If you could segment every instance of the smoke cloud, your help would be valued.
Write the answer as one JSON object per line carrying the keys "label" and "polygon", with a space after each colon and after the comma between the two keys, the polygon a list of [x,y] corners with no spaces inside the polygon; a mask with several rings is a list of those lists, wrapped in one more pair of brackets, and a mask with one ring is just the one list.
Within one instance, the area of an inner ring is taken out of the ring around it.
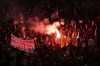
{"label": "smoke cloud", "polygon": [[34,25],[31,27],[30,28],[30,29],[36,31],[34,32],[38,32],[44,34],[49,34],[57,32],[55,31],[59,29],[56,28],[60,26],[60,23],[59,22],[55,22],[52,24],[47,24],[47,25],[43,22],[36,22],[32,24]]}
{"label": "smoke cloud", "polygon": [[[40,21],[34,22],[33,21],[31,28],[30,26],[30,30],[32,30],[36,32],[38,32],[42,34],[48,34],[49,35],[53,33],[56,33],[57,36],[60,37],[60,34],[58,28],[60,25],[60,23],[59,22],[55,22],[52,24],[49,23],[49,20],[44,19],[43,21],[39,22]],[[44,20],[45,20],[45,21],[44,22]]]}

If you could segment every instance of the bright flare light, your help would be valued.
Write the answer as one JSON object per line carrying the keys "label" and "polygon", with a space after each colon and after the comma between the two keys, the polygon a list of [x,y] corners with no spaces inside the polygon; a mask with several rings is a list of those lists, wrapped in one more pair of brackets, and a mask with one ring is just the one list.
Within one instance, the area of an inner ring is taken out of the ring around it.
{"label": "bright flare light", "polygon": [[56,31],[56,35],[57,33],[56,37],[59,39],[61,36],[59,31],[57,29]]}
{"label": "bright flare light", "polygon": [[50,25],[46,27],[46,32],[47,34],[51,34],[56,32],[56,28],[52,25]]}
{"label": "bright flare light", "polygon": [[49,34],[56,33],[56,37],[58,40],[61,36],[59,31],[55,25],[50,25],[46,27],[46,34]]}

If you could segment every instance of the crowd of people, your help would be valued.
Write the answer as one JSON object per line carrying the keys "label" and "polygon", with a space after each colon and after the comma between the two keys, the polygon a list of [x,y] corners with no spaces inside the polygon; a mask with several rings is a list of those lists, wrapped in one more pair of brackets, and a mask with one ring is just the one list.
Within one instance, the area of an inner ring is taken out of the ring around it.
{"label": "crowd of people", "polygon": [[[38,33],[40,32],[35,32],[34,30],[30,30],[30,28],[32,25],[31,20],[31,22],[25,19],[24,20],[24,16],[22,16],[18,18],[20,19],[16,19],[9,21],[12,23],[7,23],[7,25],[3,24],[5,28],[2,28],[0,25],[0,30],[2,30],[1,36],[0,47],[0,64],[3,65],[7,64],[11,66],[18,66],[16,65],[25,66],[60,66],[94,66],[98,66],[100,65],[99,62],[100,61],[99,56],[99,51],[100,51],[96,44],[96,31],[97,27],[96,26],[96,22],[94,20],[90,19],[73,19],[75,18],[67,19],[58,18],[59,21],[61,25],[58,28],[59,31],[61,35],[60,39],[56,40],[55,34],[50,35],[44,34]],[[17,48],[13,48],[10,43],[11,40],[8,38],[11,38],[10,34],[14,34],[15,36],[24,40],[27,40],[34,39],[35,48],[33,52],[33,53],[26,52],[18,50]],[[47,21],[47,25],[51,20],[48,17],[40,19],[41,17],[36,16],[32,16],[31,19],[33,19],[33,22]],[[7,34],[2,34],[5,33]]]}
{"label": "crowd of people", "polygon": [[[14,35],[24,40],[30,39],[34,39],[37,44],[38,42],[45,43],[50,43],[46,45],[52,44],[53,46],[52,42],[59,43],[60,46],[62,47],[66,45],[66,46],[72,44],[74,46],[83,46],[83,43],[86,48],[86,44],[88,46],[92,46],[96,44],[96,29],[97,31],[96,22],[93,20],[88,20],[90,19],[86,20],[85,19],[83,20],[81,19],[77,21],[76,20],[72,18],[70,21],[70,19],[68,20],[65,19],[65,20],[61,18],[59,19],[60,23],[60,26],[56,29],[58,29],[61,35],[59,40],[57,42],[56,39],[55,34],[50,35],[46,34],[41,34],[41,32],[37,32],[29,28],[35,25],[31,25],[34,24],[36,22],[45,22],[45,24],[50,24],[50,21],[48,17],[44,18],[41,20],[38,18],[40,17],[34,16],[30,19],[30,22],[29,20],[25,21],[22,15],[19,20],[15,20],[13,21],[12,32]],[[92,40],[92,44],[90,43]],[[56,45],[58,44],[53,44]]]}

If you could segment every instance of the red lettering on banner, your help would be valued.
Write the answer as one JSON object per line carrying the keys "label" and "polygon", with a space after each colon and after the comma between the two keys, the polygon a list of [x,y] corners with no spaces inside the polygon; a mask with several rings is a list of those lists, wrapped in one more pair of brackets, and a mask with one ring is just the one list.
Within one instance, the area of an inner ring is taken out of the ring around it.
{"label": "red lettering on banner", "polygon": [[31,49],[35,49],[34,40],[23,40],[14,36],[15,35],[11,35],[11,46],[12,46],[19,49],[20,50],[26,51],[30,49],[33,50]]}

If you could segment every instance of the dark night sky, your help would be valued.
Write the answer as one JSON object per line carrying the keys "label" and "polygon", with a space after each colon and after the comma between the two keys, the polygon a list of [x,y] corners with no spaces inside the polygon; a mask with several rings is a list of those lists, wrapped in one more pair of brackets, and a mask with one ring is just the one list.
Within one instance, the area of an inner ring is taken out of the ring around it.
{"label": "dark night sky", "polygon": [[0,8],[1,10],[0,11],[1,13],[5,11],[6,12],[10,11],[11,10],[16,8],[18,10],[24,10],[22,9],[26,10],[30,9],[31,10],[37,9],[37,10],[41,9],[39,10],[45,10],[47,12],[51,12],[55,10],[57,7],[58,9],[60,14],[64,16],[72,14],[73,15],[74,13],[75,16],[75,13],[73,12],[75,12],[79,15],[88,15],[92,16],[93,14],[93,16],[100,15],[99,11],[100,13],[100,0],[0,0]]}
{"label": "dark night sky", "polygon": [[15,6],[27,8],[34,8],[34,6],[46,7],[50,8],[49,7],[53,8],[58,7],[59,8],[63,8],[67,6],[69,6],[67,8],[71,7],[78,8],[86,8],[87,6],[88,9],[94,7],[94,8],[98,8],[100,5],[98,4],[100,4],[99,0],[98,1],[96,0],[91,0],[93,1],[89,0],[0,0],[0,7],[5,8],[5,7],[8,8]]}

